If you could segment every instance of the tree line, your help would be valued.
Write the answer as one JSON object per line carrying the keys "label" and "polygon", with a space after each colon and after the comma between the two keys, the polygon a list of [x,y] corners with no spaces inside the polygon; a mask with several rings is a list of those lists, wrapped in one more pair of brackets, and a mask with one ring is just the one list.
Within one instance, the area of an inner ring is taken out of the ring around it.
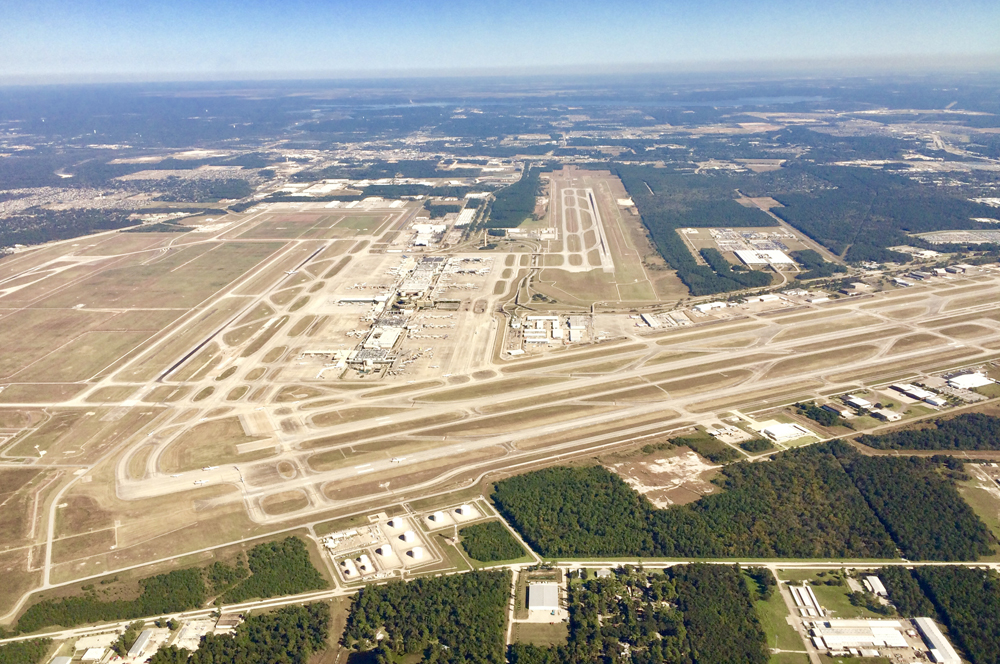
{"label": "tree line", "polygon": [[526,553],[521,545],[501,522],[495,520],[464,527],[459,532],[462,547],[471,558],[481,562],[491,562],[521,558]]}
{"label": "tree line", "polygon": [[[410,582],[392,581],[384,585],[365,587],[354,597],[342,640],[344,645],[365,652],[372,652],[379,663],[388,663],[401,656],[421,653],[424,661],[463,663],[503,664],[507,608],[511,591],[511,571],[476,571],[464,574],[431,578],[421,578]],[[384,636],[380,640],[375,636],[380,633]]]}
{"label": "tree line", "polygon": [[201,607],[213,596],[226,603],[236,603],[252,599],[294,594],[327,588],[327,582],[312,564],[305,543],[297,537],[289,537],[284,540],[259,544],[246,553],[247,563],[240,557],[231,565],[218,561],[204,569],[195,567],[174,571],[139,580],[139,595],[132,599],[112,599],[113,589],[98,591],[91,588],[81,595],[57,599],[46,599],[30,606],[18,619],[16,633],[26,633],[52,626],[71,627],[82,624],[123,620],[183,611]]}
{"label": "tree line", "polygon": [[862,435],[857,441],[871,448],[886,450],[893,449],[920,450],[993,450],[1000,449],[1000,418],[978,413],[966,413],[950,418],[938,418],[918,429],[905,429],[878,435]]}
{"label": "tree line", "polygon": [[546,557],[616,557],[896,558],[900,548],[911,557],[932,560],[973,560],[992,551],[994,543],[984,525],[956,491],[952,470],[935,459],[920,461],[891,457],[869,460],[845,443],[837,441],[775,453],[768,462],[728,464],[713,481],[723,490],[690,504],[658,509],[615,474],[602,467],[553,467],[505,479],[495,484],[492,498],[498,510],[533,548]]}
{"label": "tree line", "polygon": [[198,649],[192,653],[176,646],[168,646],[160,649],[147,661],[152,664],[306,664],[314,653],[322,652],[326,648],[330,622],[330,609],[327,603],[314,603],[301,606],[294,605],[283,607],[267,614],[250,616],[230,634],[208,634],[202,637]]}

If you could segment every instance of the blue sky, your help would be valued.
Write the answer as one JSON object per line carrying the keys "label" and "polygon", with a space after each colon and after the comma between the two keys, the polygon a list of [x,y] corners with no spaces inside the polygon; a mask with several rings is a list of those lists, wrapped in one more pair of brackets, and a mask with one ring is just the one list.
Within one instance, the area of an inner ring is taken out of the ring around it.
{"label": "blue sky", "polygon": [[166,0],[3,0],[0,4],[0,79],[139,78],[292,76],[297,75],[470,71],[498,71],[649,67],[685,69],[710,63],[720,66],[776,61],[824,61],[940,63],[954,57],[966,65],[995,68],[1000,60],[1000,2],[972,0],[848,0],[766,2],[759,0],[622,1],[552,1],[448,2],[435,0],[334,2],[311,0],[260,1]]}

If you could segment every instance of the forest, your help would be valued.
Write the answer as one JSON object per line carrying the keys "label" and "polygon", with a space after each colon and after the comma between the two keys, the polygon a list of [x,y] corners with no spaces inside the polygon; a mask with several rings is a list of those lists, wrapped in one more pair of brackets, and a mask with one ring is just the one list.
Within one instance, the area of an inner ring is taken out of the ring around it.
{"label": "forest", "polygon": [[739,183],[727,176],[694,176],[689,173],[665,168],[613,164],[611,169],[621,180],[635,204],[657,250],[694,296],[735,291],[770,283],[770,276],[763,272],[736,273],[727,264],[723,266],[712,253],[711,258],[724,273],[719,273],[711,266],[699,265],[678,233],[678,229],[710,227],[763,227],[776,225],[774,220],[758,209],[742,207],[733,200],[733,189]]}
{"label": "forest", "polygon": [[904,429],[885,434],[860,436],[857,441],[871,448],[884,450],[895,449],[918,450],[993,450],[1000,449],[1000,418],[994,417],[980,413],[964,413],[951,418],[938,418],[918,429]]}
{"label": "forest", "polygon": [[141,592],[136,599],[103,599],[93,590],[84,595],[55,600],[47,599],[32,605],[18,620],[17,631],[23,633],[36,631],[44,627],[59,626],[66,628],[82,624],[130,619],[197,608],[207,600],[207,593],[201,569],[189,568],[155,576],[140,581]]}
{"label": "forest", "polygon": [[622,556],[693,557],[896,557],[894,544],[827,445],[784,451],[765,463],[735,463],[724,466],[715,481],[723,490],[687,505],[657,509],[614,474],[600,466],[581,468],[554,467],[506,479],[496,483],[492,497],[499,511],[519,531],[528,544],[547,557]]}
{"label": "forest", "polygon": [[857,454],[845,462],[846,471],[907,559],[936,560],[948,561],[975,560],[992,553],[995,542],[987,527],[960,495],[946,467],[930,459],[918,457],[868,457]]}
{"label": "forest", "polygon": [[39,664],[46,655],[51,644],[51,639],[33,639],[0,644],[0,664]]}
{"label": "forest", "polygon": [[935,458],[863,457],[847,444],[837,441],[777,453],[767,462],[726,464],[713,481],[723,490],[686,505],[658,509],[613,473],[602,467],[553,467],[496,482],[492,498],[498,510],[534,549],[546,557],[637,556],[647,557],[864,558],[897,558],[901,549],[908,558],[927,560],[975,560],[992,552],[995,542],[983,523],[958,493],[953,482],[961,466],[953,468]]}
{"label": "forest", "polygon": [[788,254],[804,267],[806,271],[795,276],[797,280],[807,280],[832,277],[835,274],[847,272],[844,266],[824,260],[818,252],[810,249],[793,251]]}
{"label": "forest", "polygon": [[280,541],[268,542],[253,547],[247,554],[248,563],[251,575],[224,593],[221,598],[224,603],[238,603],[257,598],[266,598],[281,595],[292,595],[315,590],[321,590],[328,587],[328,583],[312,564],[307,547],[301,539],[293,536]]}
{"label": "forest", "polygon": [[962,649],[973,664],[997,664],[1000,660],[1000,641],[997,637],[1000,632],[1000,576],[996,571],[962,567],[949,567],[930,566],[913,569],[913,573],[925,593],[935,606],[955,645]]}
{"label": "forest", "polygon": [[306,664],[314,653],[321,652],[326,648],[330,622],[330,609],[327,603],[313,603],[302,606],[291,605],[263,614],[250,616],[231,634],[208,634],[203,637],[198,649],[192,653],[186,650],[171,646],[160,649],[147,661],[151,664]]}
{"label": "forest", "polygon": [[876,573],[886,589],[889,598],[900,614],[905,617],[937,617],[934,607],[924,594],[916,580],[909,569],[899,566],[891,566],[879,569]]}
{"label": "forest", "polygon": [[732,662],[747,664],[766,664],[770,658],[765,635],[757,617],[745,579],[738,566],[694,564],[674,567],[668,571],[675,582],[678,597],[677,606],[683,614],[694,661],[698,664],[726,664]]}
{"label": "forest", "polygon": [[[549,648],[516,643],[508,649],[511,664],[567,664],[620,661],[625,653],[633,664],[725,664],[731,662],[765,663],[769,660],[765,639],[752,604],[751,589],[737,566],[677,565],[662,572],[627,566],[616,569],[612,577],[570,582],[568,594],[570,621],[567,644]],[[773,576],[764,569],[773,584]]]}
{"label": "forest", "polygon": [[521,545],[500,521],[493,520],[483,523],[476,524],[462,528],[459,532],[462,547],[470,558],[482,562],[491,562],[521,558],[526,553]]}
{"label": "forest", "polygon": [[[391,581],[387,585],[367,585],[354,597],[342,640],[344,645],[362,651],[373,651],[377,662],[381,664],[397,661],[405,655],[422,654],[422,660],[445,663],[504,664],[507,608],[511,591],[511,571],[499,571],[474,571],[466,574],[417,579],[409,582]],[[376,633],[381,630],[385,637],[376,641]]]}
{"label": "forest", "polygon": [[514,228],[518,226],[533,214],[537,197],[541,188],[540,171],[539,167],[525,166],[526,170],[518,181],[496,191],[485,222],[485,228]]}
{"label": "forest", "polygon": [[830,427],[846,424],[844,420],[836,413],[822,408],[811,402],[802,402],[794,404],[798,413],[824,426]]}
{"label": "forest", "polygon": [[84,595],[40,601],[27,609],[17,622],[17,633],[33,632],[48,626],[70,627],[81,624],[131,619],[187,610],[201,606],[213,596],[221,594],[221,602],[234,603],[252,599],[294,594],[327,588],[327,582],[311,563],[305,543],[297,537],[289,537],[284,540],[259,544],[246,553],[249,571],[241,556],[231,565],[218,561],[204,569],[196,567],[178,570],[141,580],[139,596],[133,599],[114,599],[110,590],[98,591],[91,588]]}
{"label": "forest", "polygon": [[906,177],[881,170],[807,164],[794,166],[824,184],[808,192],[777,193],[773,196],[784,206],[773,210],[777,215],[848,261],[907,262],[910,256],[887,249],[893,245],[913,244],[914,240],[909,234],[940,230],[977,228],[982,225],[970,219],[991,216],[989,206],[972,202],[941,187],[922,185]]}
{"label": "forest", "polygon": [[0,230],[0,247],[9,247],[17,244],[30,245],[66,239],[101,231],[113,230],[136,225],[141,223],[132,217],[132,211],[123,211],[84,209],[52,210],[33,206],[21,212],[4,217]]}

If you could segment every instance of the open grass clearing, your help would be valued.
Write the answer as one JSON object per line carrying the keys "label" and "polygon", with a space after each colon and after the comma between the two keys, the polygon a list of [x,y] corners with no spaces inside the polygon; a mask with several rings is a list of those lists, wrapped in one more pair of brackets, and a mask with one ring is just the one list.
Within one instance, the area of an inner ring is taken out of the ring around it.
{"label": "open grass clearing", "polygon": [[641,343],[612,343],[608,344],[601,344],[597,349],[577,350],[552,353],[551,357],[542,360],[521,362],[504,366],[502,370],[504,374],[536,370],[565,364],[597,359],[606,359],[610,356],[632,352],[646,349],[646,345]]}
{"label": "open grass clearing", "polygon": [[222,339],[225,344],[231,347],[236,347],[241,345],[247,341],[270,321],[270,319],[261,319],[252,323],[233,328],[223,334]]}
{"label": "open grass clearing", "polygon": [[849,372],[836,373],[826,377],[832,382],[839,383],[847,383],[861,380],[866,382],[885,381],[893,380],[903,374],[909,374],[915,370],[924,371],[932,371],[938,366],[945,363],[956,363],[961,358],[969,357],[978,353],[975,349],[959,349],[950,351],[926,354],[919,357],[896,361],[881,361],[872,367]]}
{"label": "open grass clearing", "polygon": [[270,364],[277,361],[287,352],[288,348],[287,346],[277,346],[270,349],[260,361],[265,364]]}
{"label": "open grass clearing", "polygon": [[985,284],[980,286],[973,286],[965,288],[952,290],[948,291],[949,301],[945,303],[941,310],[943,312],[948,312],[980,305],[984,303],[984,299],[983,294],[959,297],[952,297],[961,293],[995,288],[992,284]]}
{"label": "open grass clearing", "polygon": [[894,320],[907,320],[921,316],[925,314],[929,311],[929,307],[925,306],[913,306],[909,307],[896,308],[885,311],[878,311],[882,316]]}
{"label": "open grass clearing", "polygon": [[288,385],[281,388],[273,400],[277,403],[285,403],[311,399],[326,395],[328,392],[316,387],[304,385]]}
{"label": "open grass clearing", "polygon": [[310,300],[310,295],[306,295],[299,298],[289,307],[288,312],[295,312],[299,310],[305,306]]}
{"label": "open grass clearing", "polygon": [[804,313],[771,317],[770,320],[781,325],[798,325],[826,319],[848,315],[853,312],[837,309],[825,309]]}
{"label": "open grass clearing", "polygon": [[612,392],[622,388],[645,384],[647,382],[640,378],[634,377],[612,382],[586,386],[552,393],[539,397],[527,397],[483,406],[478,409],[484,414],[492,414],[534,406],[550,404],[554,402],[579,399],[606,392]]}
{"label": "open grass clearing", "polygon": [[204,388],[195,395],[192,399],[193,402],[198,402],[203,400],[209,397],[215,392],[215,388],[211,386]]}
{"label": "open grass clearing", "polygon": [[264,302],[260,302],[257,306],[240,319],[236,324],[237,326],[247,324],[262,318],[267,318],[275,314],[275,310],[269,306]]}
{"label": "open grass clearing", "polygon": [[312,426],[320,428],[330,427],[368,419],[389,417],[400,412],[407,412],[408,408],[356,407],[318,413],[309,418]]}
{"label": "open grass clearing", "polygon": [[44,300],[41,307],[68,308],[85,302],[88,307],[146,308],[149,302],[156,302],[160,308],[190,309],[221,289],[276,252],[282,246],[277,243],[228,243],[196,245],[173,251],[165,258],[146,264],[120,268],[107,269]]}
{"label": "open grass clearing", "polygon": [[639,355],[632,355],[627,357],[607,361],[593,364],[580,365],[574,366],[567,371],[571,375],[590,374],[611,373],[624,368],[638,361],[643,356]]}
{"label": "open grass clearing", "polygon": [[0,348],[5,349],[0,355],[0,378],[10,376],[88,331],[96,328],[112,318],[114,313],[79,310],[22,309],[0,317]]}
{"label": "open grass clearing", "polygon": [[839,366],[846,363],[857,362],[875,356],[880,350],[877,346],[862,344],[861,345],[845,347],[829,351],[813,353],[776,362],[765,374],[765,378],[775,378],[792,376],[821,370]]}
{"label": "open grass clearing", "polygon": [[264,345],[268,343],[271,339],[282,327],[289,320],[289,316],[286,315],[276,320],[258,335],[241,353],[241,357],[249,357],[260,350]]}
{"label": "open grass clearing", "polygon": [[572,405],[560,405],[544,406],[528,410],[484,417],[422,432],[426,435],[461,436],[507,433],[603,413],[613,409],[609,407]]}
{"label": "open grass clearing", "polygon": [[232,297],[223,299],[195,313],[184,326],[171,335],[169,339],[144,355],[136,361],[118,372],[114,378],[122,382],[143,382],[151,380],[220,327],[249,303],[249,299]]}
{"label": "open grass clearing", "polygon": [[804,380],[787,384],[776,388],[756,390],[752,387],[748,387],[745,391],[737,395],[730,396],[693,403],[686,406],[686,410],[693,413],[717,412],[730,409],[748,410],[797,401],[811,397],[813,393],[826,385],[820,380]]}
{"label": "open grass clearing", "polygon": [[299,444],[300,449],[309,450],[355,443],[367,440],[414,432],[420,429],[457,421],[464,418],[466,414],[459,412],[452,412],[396,423],[380,424],[376,431],[369,429],[311,439]]}
{"label": "open grass clearing", "polygon": [[299,336],[304,332],[316,321],[317,317],[312,315],[306,315],[298,319],[294,324],[288,333],[289,337],[294,338]]}
{"label": "open grass clearing", "polygon": [[648,335],[649,338],[657,338],[656,344],[660,346],[667,346],[684,343],[695,342],[699,343],[706,339],[730,335],[760,329],[770,324],[762,322],[752,322],[732,323],[727,322],[690,330],[686,328],[680,328],[660,334]]}
{"label": "open grass clearing", "polygon": [[844,319],[809,325],[797,325],[793,327],[784,329],[773,338],[773,342],[789,341],[865,327],[882,323],[877,317],[861,314],[856,314]]}
{"label": "open grass clearing", "polygon": [[207,466],[259,460],[274,455],[275,449],[262,449],[240,455],[237,451],[237,445],[265,439],[261,437],[247,436],[238,417],[229,417],[198,424],[184,432],[168,445],[159,458],[159,469],[165,473],[176,473],[194,470]]}
{"label": "open grass clearing", "polygon": [[275,304],[279,306],[284,306],[290,303],[301,292],[302,288],[300,287],[295,287],[275,292],[270,296],[270,300]]}
{"label": "open grass clearing", "polygon": [[720,389],[738,384],[753,376],[753,371],[737,369],[723,372],[704,374],[685,379],[661,382],[655,385],[659,388],[666,391],[672,397],[679,397],[688,396],[709,390]]}
{"label": "open grass clearing", "polygon": [[234,388],[227,394],[226,399],[228,401],[235,401],[241,399],[249,390],[249,386],[245,385],[241,385]]}
{"label": "open grass clearing", "polygon": [[526,622],[515,622],[513,626],[512,638],[515,643],[529,644],[540,647],[548,647],[566,645],[569,631],[567,622],[542,623]]}
{"label": "open grass clearing", "polygon": [[997,331],[983,325],[975,324],[962,324],[939,329],[938,332],[953,338],[962,340],[979,338],[984,336],[997,334]]}
{"label": "open grass clearing", "polygon": [[263,511],[270,515],[280,515],[295,512],[309,506],[309,502],[308,498],[304,492],[300,490],[292,490],[267,495],[259,501]]}
{"label": "open grass clearing", "polygon": [[862,304],[859,308],[867,310],[874,309],[880,309],[890,307],[895,307],[907,303],[920,302],[926,300],[929,296],[928,294],[908,295],[904,295],[905,291],[897,291],[883,294],[884,298],[874,302]]}
{"label": "open grass clearing", "polygon": [[138,388],[134,386],[110,386],[97,389],[85,398],[86,403],[96,403],[119,402],[128,399],[136,392]]}
{"label": "open grass clearing", "polygon": [[70,400],[86,389],[87,385],[81,384],[8,384],[0,393],[0,403],[60,403]]}
{"label": "open grass clearing", "polygon": [[916,333],[901,338],[895,341],[888,351],[888,354],[899,354],[927,348],[939,347],[945,343],[940,337],[926,333]]}
{"label": "open grass clearing", "polygon": [[440,402],[463,401],[489,396],[497,396],[508,392],[524,390],[551,385],[563,382],[566,378],[540,377],[509,378],[486,382],[470,386],[439,391],[419,396],[415,401],[439,403]]}
{"label": "open grass clearing", "polygon": [[743,357],[704,363],[688,367],[644,374],[643,378],[652,383],[681,378],[689,379],[694,374],[722,371],[749,364],[758,364],[769,360],[787,356],[774,352],[762,352],[751,355],[747,355]]}
{"label": "open grass clearing", "polygon": [[798,633],[787,621],[789,616],[787,607],[779,591],[776,588],[769,600],[760,600],[754,603],[756,613],[767,636],[767,643],[769,648],[784,650],[804,650],[802,639]]}
{"label": "open grass clearing", "polygon": [[443,386],[444,382],[437,380],[428,380],[402,385],[400,385],[378,389],[360,395],[362,399],[375,399],[403,394],[411,392]]}

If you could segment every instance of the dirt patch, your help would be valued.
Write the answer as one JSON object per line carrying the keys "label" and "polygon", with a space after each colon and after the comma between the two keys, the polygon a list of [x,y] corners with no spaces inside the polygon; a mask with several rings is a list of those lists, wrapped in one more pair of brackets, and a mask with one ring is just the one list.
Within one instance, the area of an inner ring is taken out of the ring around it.
{"label": "dirt patch", "polygon": [[673,450],[655,453],[642,458],[609,465],[609,469],[617,474],[634,489],[648,498],[656,507],[665,508],[671,505],[694,502],[703,496],[719,491],[718,487],[709,481],[718,471],[718,467],[707,464],[703,459],[687,447],[680,447]]}

